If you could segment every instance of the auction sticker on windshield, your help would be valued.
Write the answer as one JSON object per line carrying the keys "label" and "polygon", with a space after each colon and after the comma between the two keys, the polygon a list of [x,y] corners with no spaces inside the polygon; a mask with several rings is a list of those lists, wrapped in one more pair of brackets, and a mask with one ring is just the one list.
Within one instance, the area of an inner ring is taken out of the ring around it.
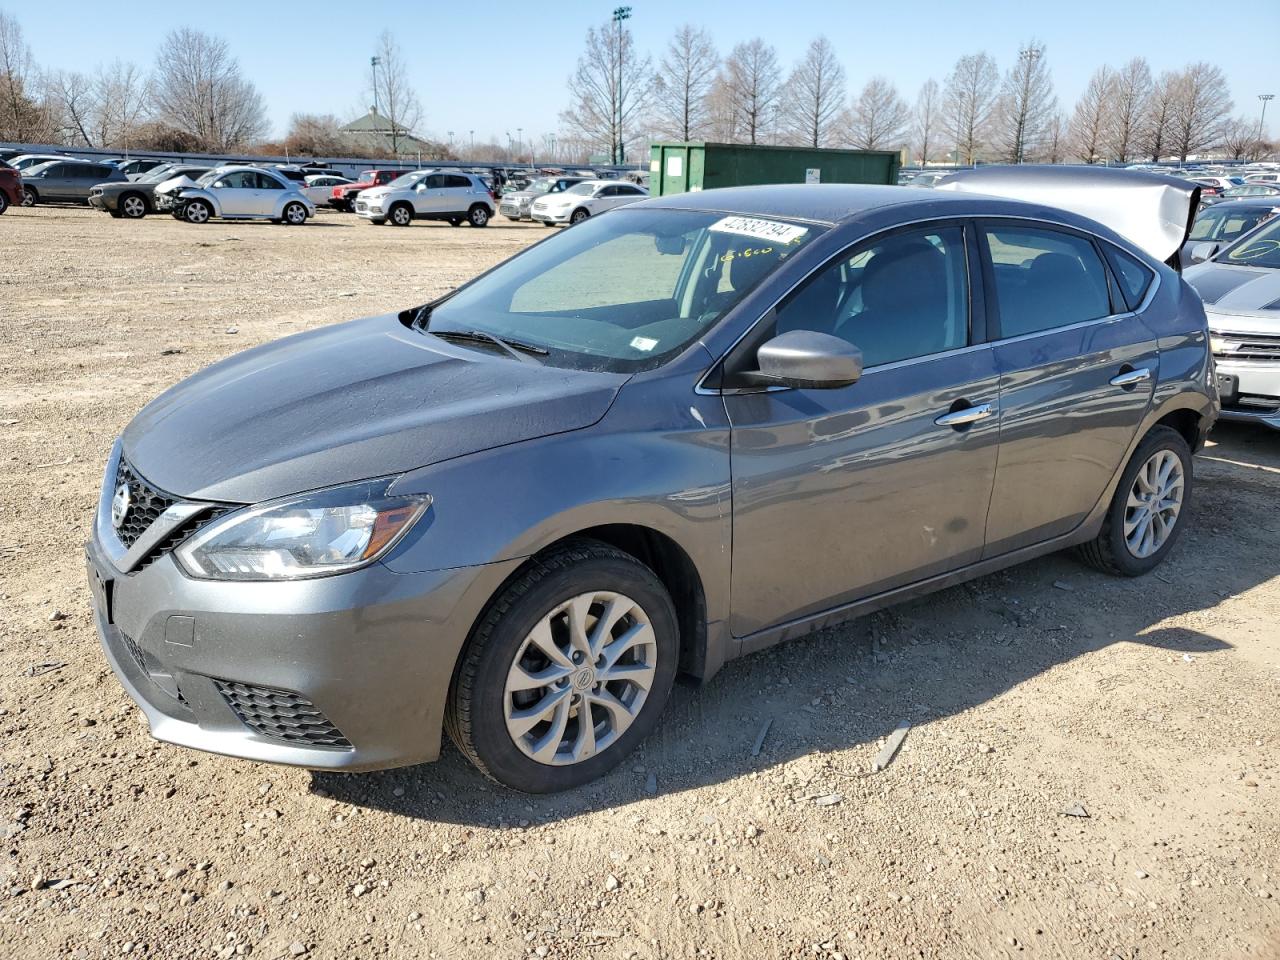
{"label": "auction sticker on windshield", "polygon": [[724,218],[709,227],[711,231],[741,235],[785,245],[796,242],[808,233],[808,229],[787,223],[757,218],[738,216],[731,216]]}

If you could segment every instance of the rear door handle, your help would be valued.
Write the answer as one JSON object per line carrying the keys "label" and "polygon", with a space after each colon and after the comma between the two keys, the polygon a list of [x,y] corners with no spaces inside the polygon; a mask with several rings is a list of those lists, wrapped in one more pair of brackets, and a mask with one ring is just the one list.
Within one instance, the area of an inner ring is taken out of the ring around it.
{"label": "rear door handle", "polygon": [[1149,368],[1139,368],[1126,371],[1119,374],[1110,379],[1109,383],[1114,386],[1125,387],[1131,386],[1150,379],[1151,373]]}
{"label": "rear door handle", "polygon": [[956,410],[940,416],[935,419],[935,424],[940,426],[961,427],[991,417],[995,411],[992,403],[985,403]]}

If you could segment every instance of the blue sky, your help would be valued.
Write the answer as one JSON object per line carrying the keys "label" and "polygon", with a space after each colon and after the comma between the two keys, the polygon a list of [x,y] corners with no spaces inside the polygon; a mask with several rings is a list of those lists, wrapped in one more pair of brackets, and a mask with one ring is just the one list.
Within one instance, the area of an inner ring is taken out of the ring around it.
{"label": "blue sky", "polygon": [[[149,65],[165,32],[186,25],[224,37],[265,97],[277,135],[282,135],[292,112],[318,112],[353,118],[367,106],[368,60],[378,33],[387,27],[397,34],[425,109],[424,131],[443,140],[451,129],[457,139],[500,140],[522,128],[526,142],[557,130],[559,113],[566,105],[566,87],[589,24],[607,20],[615,3],[383,3],[372,0],[349,3],[313,2],[267,6],[242,0],[105,9],[101,2],[64,1],[6,7],[20,21],[39,64],[79,70],[116,57]],[[853,91],[876,73],[890,77],[909,100],[929,76],[942,81],[957,56],[985,49],[1004,70],[1015,57],[1020,43],[1033,37],[1045,43],[1060,102],[1069,109],[1099,63],[1119,64],[1136,55],[1146,56],[1155,73],[1199,59],[1219,64],[1228,77],[1238,113],[1257,119],[1260,93],[1280,93],[1280,2],[1268,0],[1240,11],[1241,29],[1232,28],[1230,6],[1168,0],[1158,2],[997,2],[823,3],[804,0],[701,0],[631,0],[636,46],[659,60],[671,33],[685,21],[707,28],[725,53],[736,43],[760,35],[776,46],[784,67],[797,60],[812,37],[824,33],[836,47]],[[1267,128],[1280,131],[1279,99],[1268,109]]]}

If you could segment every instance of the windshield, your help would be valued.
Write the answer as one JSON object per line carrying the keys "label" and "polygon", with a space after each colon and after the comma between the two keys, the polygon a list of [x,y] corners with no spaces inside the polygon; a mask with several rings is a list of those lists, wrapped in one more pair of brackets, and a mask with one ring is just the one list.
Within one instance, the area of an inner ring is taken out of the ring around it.
{"label": "windshield", "polygon": [[640,208],[621,209],[604,217],[592,218],[522,253],[435,306],[427,321],[429,331],[480,331],[546,348],[549,363],[573,368],[625,372],[657,366],[703,334],[739,300],[825,228],[773,219],[731,216],[716,212]]}
{"label": "windshield", "polygon": [[163,164],[153,168],[139,178],[139,182],[159,182],[170,178],[174,175],[171,171],[175,170],[175,165],[171,164]]}
{"label": "windshield", "polygon": [[215,181],[225,170],[225,168],[215,168],[200,176],[195,182],[196,186],[204,187],[209,185]]}
{"label": "windshield", "polygon": [[548,192],[554,184],[553,180],[545,178],[541,178],[533,181],[523,188],[526,191],[531,193],[540,194]]}
{"label": "windshield", "polygon": [[1252,206],[1247,206],[1240,209],[1232,209],[1233,204],[1225,204],[1210,208],[1198,217],[1189,236],[1189,240],[1232,240],[1271,216],[1271,211]]}
{"label": "windshield", "polygon": [[1280,217],[1273,219],[1266,225],[1236,243],[1214,259],[1221,263],[1275,269],[1280,269]]}
{"label": "windshield", "polygon": [[431,171],[415,171],[403,175],[388,182],[386,186],[390,188],[402,189],[413,186],[416,182],[426,176]]}

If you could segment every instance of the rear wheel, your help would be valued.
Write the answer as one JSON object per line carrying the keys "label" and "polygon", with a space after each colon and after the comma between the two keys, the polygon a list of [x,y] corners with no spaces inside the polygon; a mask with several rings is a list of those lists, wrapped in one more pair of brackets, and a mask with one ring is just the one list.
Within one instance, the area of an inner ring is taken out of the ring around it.
{"label": "rear wheel", "polygon": [[27,207],[33,207],[38,203],[39,197],[35,189],[29,186],[24,186],[23,191],[22,206]]}
{"label": "rear wheel", "polygon": [[451,227],[460,227],[463,221],[462,218],[452,217],[447,221]]}
{"label": "rear wheel", "polygon": [[7,194],[0,190],[0,215],[3,215],[7,210],[10,204]]}
{"label": "rear wheel", "polygon": [[192,224],[203,224],[208,222],[213,214],[211,206],[205,201],[197,199],[188,200],[183,211],[183,219]]}
{"label": "rear wheel", "polygon": [[289,202],[282,211],[282,223],[289,225],[300,225],[305,224],[307,217],[307,211],[303,204],[296,202]]}
{"label": "rear wheel", "polygon": [[584,208],[579,208],[572,212],[570,219],[570,224],[573,225],[580,223],[590,216],[589,212]]}
{"label": "rear wheel", "polygon": [[536,559],[497,596],[465,647],[450,692],[445,726],[456,744],[485,775],[517,790],[540,793],[571,788],[593,780],[615,766],[654,728],[668,698],[676,670],[678,639],[675,611],[668,593],[653,572],[636,558],[597,541],[579,539]]}
{"label": "rear wheel", "polygon": [[139,193],[127,193],[120,198],[117,205],[117,210],[121,216],[131,219],[139,219],[145,217],[147,213],[147,206],[145,200]]}
{"label": "rear wheel", "polygon": [[394,226],[408,226],[413,218],[413,212],[409,205],[404,203],[398,203],[392,206],[388,213],[386,222]]}
{"label": "rear wheel", "polygon": [[1113,575],[1140,576],[1157,567],[1172,548],[1185,523],[1182,519],[1189,502],[1193,480],[1191,451],[1185,439],[1178,431],[1166,426],[1155,426],[1138,446],[1120,480],[1098,537],[1078,549],[1081,556],[1092,565]]}
{"label": "rear wheel", "polygon": [[481,204],[475,204],[468,210],[467,220],[471,227],[482,228],[488,225],[490,217],[490,212],[488,208]]}

